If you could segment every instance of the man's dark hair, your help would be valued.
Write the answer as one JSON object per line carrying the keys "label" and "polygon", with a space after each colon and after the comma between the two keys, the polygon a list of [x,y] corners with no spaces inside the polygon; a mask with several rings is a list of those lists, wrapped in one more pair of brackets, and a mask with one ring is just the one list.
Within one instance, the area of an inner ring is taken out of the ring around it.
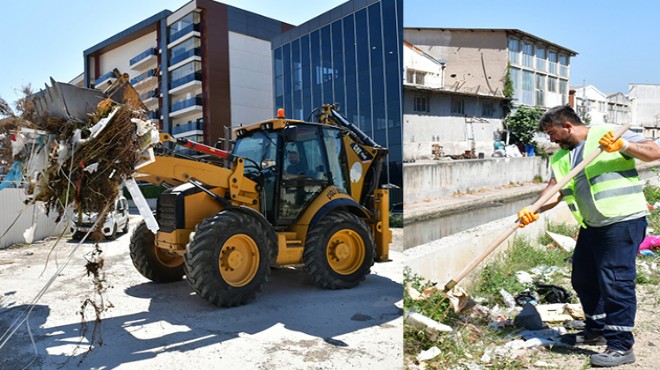
{"label": "man's dark hair", "polygon": [[538,126],[539,131],[545,132],[549,126],[558,126],[563,125],[564,122],[569,122],[574,125],[585,125],[580,118],[572,108],[568,105],[562,105],[551,108],[540,118]]}

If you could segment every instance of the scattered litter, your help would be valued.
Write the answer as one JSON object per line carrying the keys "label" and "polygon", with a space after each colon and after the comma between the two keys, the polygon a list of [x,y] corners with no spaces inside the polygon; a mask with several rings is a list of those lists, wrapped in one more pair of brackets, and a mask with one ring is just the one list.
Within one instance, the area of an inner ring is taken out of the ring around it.
{"label": "scattered litter", "polygon": [[96,172],[98,170],[99,164],[97,161],[96,163],[86,166],[83,170],[91,174],[92,173]]}
{"label": "scattered litter", "polygon": [[649,257],[654,256],[656,256],[656,253],[648,249],[643,249],[645,250],[641,250],[640,253],[641,255]]}
{"label": "scattered litter", "polygon": [[454,330],[447,325],[438,322],[421,314],[414,312],[407,311],[404,315],[404,321],[411,325],[414,328],[418,330],[423,330],[429,335],[431,340],[435,340],[440,333],[447,332],[451,332]]}
{"label": "scattered litter", "polygon": [[470,298],[469,294],[461,287],[456,286],[446,293],[451,303],[455,313],[458,314],[465,310],[470,308],[476,305],[476,302]]}
{"label": "scattered litter", "polygon": [[441,352],[439,348],[435,346],[432,347],[419,353],[416,358],[420,362],[429,360],[434,358],[440,354]]}
{"label": "scattered litter", "polygon": [[534,305],[538,304],[539,299],[539,295],[535,291],[525,290],[516,295],[515,297],[515,301],[517,305],[522,307],[523,306],[528,303],[530,303]]}
{"label": "scattered litter", "polygon": [[509,292],[502,288],[498,291],[502,297],[506,307],[508,308],[512,308],[516,306],[516,303],[514,298]]}
{"label": "scattered litter", "polygon": [[538,293],[541,302],[548,303],[567,303],[570,301],[571,295],[566,289],[560,286],[549,284],[539,283],[535,283],[537,293]]}
{"label": "scattered litter", "polygon": [[576,244],[576,240],[571,237],[547,231],[546,230],[546,234],[556,243],[563,249],[568,252],[572,252],[575,248]]}
{"label": "scattered litter", "polygon": [[649,250],[652,251],[656,249],[660,248],[660,236],[652,235],[650,235],[645,237],[639,247],[639,251],[640,253],[645,250]]}
{"label": "scattered litter", "polygon": [[570,320],[584,318],[584,314],[580,304],[564,304],[560,303],[558,304],[544,304],[535,306],[536,310],[539,314],[543,322],[555,323],[568,321]]}
{"label": "scattered litter", "polygon": [[26,229],[24,233],[23,234],[24,239],[26,243],[30,244],[33,242],[34,238],[34,236],[37,224],[35,222],[30,228]]}
{"label": "scattered litter", "polygon": [[408,295],[412,300],[417,301],[421,300],[421,293],[411,286],[410,283],[406,283],[405,286],[405,290]]}
{"label": "scattered litter", "polygon": [[538,330],[526,330],[520,333],[521,338],[525,340],[529,340],[530,339],[535,338],[552,341],[557,341],[561,335],[566,334],[566,329],[562,327],[555,328],[551,328]]}
{"label": "scattered litter", "polygon": [[527,303],[523,308],[523,310],[514,318],[514,322],[515,326],[524,328],[530,330],[539,330],[543,328],[544,324],[539,313],[534,305]]}
{"label": "scattered litter", "polygon": [[533,283],[533,279],[532,275],[525,271],[517,271],[516,273],[516,277],[519,283],[523,284],[524,285],[528,285]]}

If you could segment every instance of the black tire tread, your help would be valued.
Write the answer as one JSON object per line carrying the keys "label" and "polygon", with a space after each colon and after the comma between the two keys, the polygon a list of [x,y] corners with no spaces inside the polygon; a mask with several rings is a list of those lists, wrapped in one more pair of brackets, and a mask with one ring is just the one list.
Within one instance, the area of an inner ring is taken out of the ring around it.
{"label": "black tire tread", "polygon": [[[247,214],[226,210],[203,220],[196,228],[187,247],[184,262],[184,270],[189,284],[197,294],[211,303],[221,307],[231,307],[244,304],[255,298],[256,294],[262,290],[263,286],[269,279],[271,271],[270,266],[276,255],[276,250],[268,238],[257,220]],[[243,287],[232,287],[223,281],[218,268],[218,254],[226,239],[238,233],[243,233],[251,236],[258,246],[261,259],[256,275],[252,281]]]}
{"label": "black tire tread", "polygon": [[[369,275],[374,262],[375,246],[370,230],[362,219],[351,213],[344,211],[334,211],[327,215],[308,232],[305,244],[305,249],[303,254],[304,268],[316,286],[326,289],[343,289],[355,287]],[[327,240],[336,230],[332,229],[339,225],[352,226],[363,235],[366,235],[366,239],[363,238],[366,250],[365,253],[365,259],[359,269],[354,273],[350,275],[341,275],[333,271],[327,261],[325,250],[327,246]]]}
{"label": "black tire tread", "polygon": [[155,256],[154,243],[154,235],[147,227],[145,221],[141,221],[134,230],[130,242],[130,254],[132,261],[138,272],[151,281],[158,283],[163,283],[179,281],[183,278],[184,271],[183,267],[183,263],[174,268],[162,265]]}

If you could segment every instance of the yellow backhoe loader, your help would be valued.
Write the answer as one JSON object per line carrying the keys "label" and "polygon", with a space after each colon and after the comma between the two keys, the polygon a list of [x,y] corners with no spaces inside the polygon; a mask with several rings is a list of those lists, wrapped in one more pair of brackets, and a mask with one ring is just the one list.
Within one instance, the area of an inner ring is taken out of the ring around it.
{"label": "yellow backhoe loader", "polygon": [[[389,226],[389,192],[381,181],[381,171],[387,151],[339,114],[333,105],[325,105],[319,111],[317,123],[288,119],[279,110],[277,118],[238,128],[233,133],[233,149],[229,152],[165,134],[160,135],[162,145],[154,162],[138,169],[136,180],[171,186],[158,197],[155,215],[159,228],[155,235],[143,220],[135,228],[130,240],[130,254],[137,271],[154,282],[169,282],[181,280],[184,275],[195,292],[213,304],[224,307],[244,304],[255,297],[269,277],[271,267],[303,267],[317,286],[329,289],[351,288],[360,283],[369,273],[374,261],[387,261],[391,232]],[[229,164],[221,167],[217,162],[182,156],[167,143],[173,143],[225,161]],[[119,75],[116,83],[123,90],[132,91],[126,75]]]}

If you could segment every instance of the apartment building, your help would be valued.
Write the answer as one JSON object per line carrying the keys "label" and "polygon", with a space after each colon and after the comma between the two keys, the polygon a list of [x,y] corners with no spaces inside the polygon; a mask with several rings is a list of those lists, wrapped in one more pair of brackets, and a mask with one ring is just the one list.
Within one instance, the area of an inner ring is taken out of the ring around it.
{"label": "apartment building", "polygon": [[[577,86],[571,88],[571,92],[574,96],[574,108],[579,116],[586,122],[592,124],[602,124],[606,123],[615,124],[622,124],[631,122],[631,103],[627,96],[621,93],[606,94],[602,92],[593,85]],[[641,131],[641,127],[640,129],[635,131]]]}
{"label": "apartment building", "polygon": [[[404,152],[407,160],[424,159],[434,155],[434,148],[441,147],[444,155],[459,155],[467,153],[474,156],[491,156],[494,141],[501,137],[503,129],[502,123],[509,100],[514,110],[519,105],[537,106],[545,108],[568,103],[569,94],[570,58],[578,54],[570,49],[516,29],[411,28],[406,27],[404,31],[404,39],[408,46],[404,50],[404,77]],[[505,94],[508,79],[513,92]]]}
{"label": "apartment building", "polygon": [[193,0],[174,11],[165,10],[107,39],[84,51],[84,85],[102,90],[113,81],[115,68],[128,75],[149,110],[149,117],[158,121],[162,131],[198,142],[213,144],[220,142],[226,144],[232,127],[273,118],[272,56],[270,39],[294,26],[273,19],[210,0]]}

